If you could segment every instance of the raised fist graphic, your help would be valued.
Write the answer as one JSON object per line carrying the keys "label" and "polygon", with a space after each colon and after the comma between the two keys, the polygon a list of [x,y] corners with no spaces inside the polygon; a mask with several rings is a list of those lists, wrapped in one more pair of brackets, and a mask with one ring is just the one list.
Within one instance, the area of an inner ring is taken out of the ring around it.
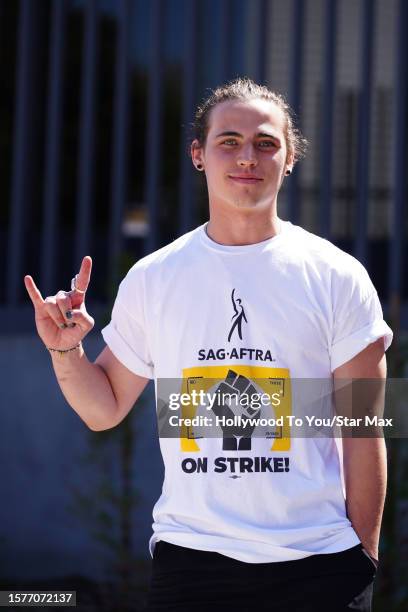
{"label": "raised fist graphic", "polygon": [[[255,395],[259,397],[259,394],[249,379],[229,369],[224,381],[219,384],[214,393],[216,398],[212,409],[216,417],[227,419],[234,419],[234,416],[239,415],[244,418],[256,419],[259,415],[262,409],[255,409],[251,407],[252,402],[251,398]],[[256,424],[246,423],[242,425],[228,425],[221,422],[220,425],[223,432],[223,450],[251,450],[251,437]],[[240,401],[244,395],[248,396],[243,406]]]}

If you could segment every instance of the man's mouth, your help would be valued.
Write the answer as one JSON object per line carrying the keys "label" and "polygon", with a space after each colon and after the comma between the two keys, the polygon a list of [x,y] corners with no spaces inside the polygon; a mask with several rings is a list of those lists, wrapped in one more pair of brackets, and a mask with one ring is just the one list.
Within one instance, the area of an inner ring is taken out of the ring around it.
{"label": "man's mouth", "polygon": [[229,178],[235,182],[239,183],[248,184],[254,184],[262,181],[263,179],[254,175],[241,174],[239,175],[228,175]]}

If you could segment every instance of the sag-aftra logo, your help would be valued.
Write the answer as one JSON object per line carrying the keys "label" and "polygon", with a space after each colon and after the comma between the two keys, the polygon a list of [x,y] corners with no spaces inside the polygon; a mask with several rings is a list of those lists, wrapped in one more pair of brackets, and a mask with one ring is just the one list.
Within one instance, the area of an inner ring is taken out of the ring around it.
{"label": "sag-aftra logo", "polygon": [[[243,347],[234,347],[202,348],[198,350],[198,361],[224,361],[229,359],[268,362],[276,362],[270,349]],[[248,326],[248,320],[243,301],[236,293],[236,287],[231,291],[232,313],[231,322],[227,330],[227,338],[228,345],[232,341],[243,341],[244,337],[244,331]]]}

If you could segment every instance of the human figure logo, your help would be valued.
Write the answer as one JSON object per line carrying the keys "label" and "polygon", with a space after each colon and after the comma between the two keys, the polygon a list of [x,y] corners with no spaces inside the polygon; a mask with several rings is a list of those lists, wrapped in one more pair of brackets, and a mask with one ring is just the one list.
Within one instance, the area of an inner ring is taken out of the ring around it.
{"label": "human figure logo", "polygon": [[242,340],[242,324],[243,320],[248,323],[245,313],[245,311],[240,298],[235,297],[235,288],[234,288],[231,295],[232,305],[233,303],[234,314],[232,318],[232,325],[228,337],[228,342],[230,342],[233,334],[236,329],[240,340]]}

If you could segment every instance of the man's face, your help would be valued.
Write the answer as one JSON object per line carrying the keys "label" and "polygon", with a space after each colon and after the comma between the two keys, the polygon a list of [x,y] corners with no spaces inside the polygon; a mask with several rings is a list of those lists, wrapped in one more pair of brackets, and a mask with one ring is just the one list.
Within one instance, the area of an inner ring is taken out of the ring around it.
{"label": "man's face", "polygon": [[286,169],[293,166],[291,154],[287,155],[287,151],[284,134],[284,115],[280,108],[272,102],[261,99],[242,101],[235,100],[222,102],[213,108],[210,114],[208,135],[204,149],[192,149],[194,161],[204,164],[210,201],[211,206],[233,207],[243,209],[265,209],[274,205]]}

